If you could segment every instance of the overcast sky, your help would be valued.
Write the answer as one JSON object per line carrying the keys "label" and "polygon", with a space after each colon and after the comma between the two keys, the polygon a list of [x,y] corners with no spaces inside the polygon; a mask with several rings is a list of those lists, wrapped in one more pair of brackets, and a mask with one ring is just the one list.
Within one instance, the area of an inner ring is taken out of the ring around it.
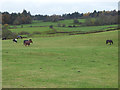
{"label": "overcast sky", "polygon": [[24,9],[31,12],[32,15],[39,14],[46,15],[59,14],[59,15],[67,13],[72,13],[76,11],[77,12],[84,13],[89,12],[93,12],[95,10],[99,11],[106,10],[114,10],[114,9],[118,10],[118,1],[120,0],[99,0],[101,1],[95,0],[0,0],[0,11],[5,12],[3,11],[7,11],[11,13],[14,12],[19,13],[17,12],[22,12],[23,10]]}

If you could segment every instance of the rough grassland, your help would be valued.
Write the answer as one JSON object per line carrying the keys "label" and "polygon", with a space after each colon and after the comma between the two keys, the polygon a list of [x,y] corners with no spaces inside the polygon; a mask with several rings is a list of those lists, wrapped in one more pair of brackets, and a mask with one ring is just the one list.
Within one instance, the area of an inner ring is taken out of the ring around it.
{"label": "rough grassland", "polygon": [[[3,88],[29,88],[27,87],[34,88],[86,88],[117,88],[118,86],[118,31],[109,31],[111,32],[106,32],[93,34],[65,36],[57,37],[32,38],[34,43],[32,44],[28,47],[23,46],[23,40],[19,39],[17,44],[12,42],[12,40],[4,40],[3,43],[3,57],[2,61],[3,67]],[[114,43],[113,45],[106,45],[105,42],[106,39],[111,39],[115,42]]]}

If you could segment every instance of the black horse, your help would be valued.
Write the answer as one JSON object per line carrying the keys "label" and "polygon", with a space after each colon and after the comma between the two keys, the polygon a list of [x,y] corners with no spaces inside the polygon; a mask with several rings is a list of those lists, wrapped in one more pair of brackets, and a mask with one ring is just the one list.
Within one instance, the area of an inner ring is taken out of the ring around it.
{"label": "black horse", "polygon": [[106,44],[110,43],[111,46],[111,42],[113,45],[113,41],[111,40],[106,40]]}
{"label": "black horse", "polygon": [[17,36],[17,39],[20,39],[18,38],[22,39],[24,37],[20,36]]}

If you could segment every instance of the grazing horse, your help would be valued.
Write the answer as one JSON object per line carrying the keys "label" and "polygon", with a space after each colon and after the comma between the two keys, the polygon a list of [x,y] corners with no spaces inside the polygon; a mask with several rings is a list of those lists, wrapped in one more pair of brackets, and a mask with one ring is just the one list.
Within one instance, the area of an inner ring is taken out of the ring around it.
{"label": "grazing horse", "polygon": [[111,46],[111,42],[113,45],[113,41],[111,40],[106,40],[106,44],[110,43]]}
{"label": "grazing horse", "polygon": [[30,43],[34,43],[32,41],[32,39],[28,39],[30,40],[24,40],[24,42],[23,42],[26,47],[28,45],[29,47]]}
{"label": "grazing horse", "polygon": [[20,39],[18,38],[22,39],[24,37],[20,36],[17,36],[17,39]]}
{"label": "grazing horse", "polygon": [[17,39],[12,39],[14,40],[12,41],[17,43]]}

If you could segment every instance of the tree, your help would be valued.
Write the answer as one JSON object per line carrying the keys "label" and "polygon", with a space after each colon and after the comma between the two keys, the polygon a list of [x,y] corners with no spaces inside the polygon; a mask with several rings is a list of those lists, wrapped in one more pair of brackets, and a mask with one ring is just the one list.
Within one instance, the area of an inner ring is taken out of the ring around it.
{"label": "tree", "polygon": [[78,19],[74,19],[73,23],[75,24],[79,24],[79,20]]}
{"label": "tree", "polygon": [[22,15],[27,16],[28,14],[26,10],[24,9],[22,13]]}
{"label": "tree", "polygon": [[53,29],[53,25],[50,25],[49,28]]}
{"label": "tree", "polygon": [[24,24],[28,24],[32,22],[32,18],[30,12],[28,12],[25,10],[24,9],[22,13],[17,13],[19,14],[15,13],[10,14],[7,12],[2,13],[2,24],[12,24],[17,25]]}
{"label": "tree", "polygon": [[7,12],[4,12],[2,15],[2,24],[10,24],[11,15]]}
{"label": "tree", "polygon": [[13,24],[16,25],[20,25],[22,23],[21,18],[19,15],[14,21]]}
{"label": "tree", "polygon": [[6,37],[4,38],[8,39],[12,39],[17,37],[17,34],[12,32],[6,28],[3,28],[2,31],[2,38]]}
{"label": "tree", "polygon": [[62,27],[66,27],[65,23],[64,25],[63,23]]}

